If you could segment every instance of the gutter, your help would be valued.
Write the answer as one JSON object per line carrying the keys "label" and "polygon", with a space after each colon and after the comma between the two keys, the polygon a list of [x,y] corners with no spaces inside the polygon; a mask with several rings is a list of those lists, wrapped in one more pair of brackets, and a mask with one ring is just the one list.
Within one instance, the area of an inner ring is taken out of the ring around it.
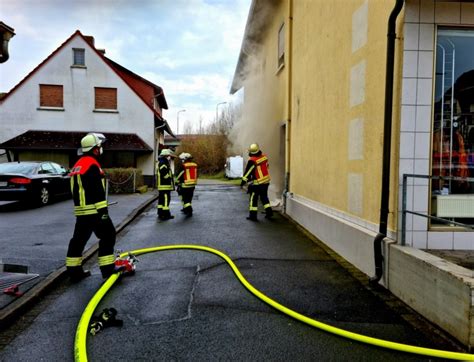
{"label": "gutter", "polygon": [[375,276],[370,278],[369,282],[375,284],[379,282],[383,274],[382,240],[386,237],[388,220],[389,206],[390,176],[392,124],[393,89],[394,67],[394,60],[396,33],[396,20],[402,9],[404,4],[404,0],[396,0],[395,5],[390,15],[388,22],[387,47],[386,75],[385,88],[384,126],[383,147],[382,181],[379,232],[374,240],[374,250]]}

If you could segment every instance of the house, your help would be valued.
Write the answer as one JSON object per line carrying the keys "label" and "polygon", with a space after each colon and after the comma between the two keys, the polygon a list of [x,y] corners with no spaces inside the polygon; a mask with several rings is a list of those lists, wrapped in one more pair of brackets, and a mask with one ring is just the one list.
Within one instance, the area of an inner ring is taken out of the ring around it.
{"label": "house", "polygon": [[168,108],[163,89],[120,65],[105,56],[105,51],[95,47],[93,37],[85,36],[78,30],[72,35],[0,100],[0,149],[4,149],[9,160],[49,159],[71,167],[77,158],[76,151],[80,144],[80,139],[89,132],[97,132],[105,134],[110,140],[104,144],[105,152],[102,167],[135,167],[141,169],[146,184],[153,185],[155,161],[158,151],[164,145],[164,132],[173,135],[166,121],[162,116],[162,110]]}
{"label": "house", "polygon": [[469,295],[473,292],[474,280],[470,271],[437,259],[425,251],[433,249],[474,250],[474,230],[465,225],[474,223],[474,103],[472,92],[474,85],[474,1],[415,0],[273,1],[253,0],[230,93],[243,92],[243,117],[239,129],[251,130],[232,142],[243,148],[257,141],[270,160],[272,181],[269,193],[274,203],[281,201],[284,213],[367,275],[373,283],[381,283],[413,308],[468,346],[474,345],[473,305]]}

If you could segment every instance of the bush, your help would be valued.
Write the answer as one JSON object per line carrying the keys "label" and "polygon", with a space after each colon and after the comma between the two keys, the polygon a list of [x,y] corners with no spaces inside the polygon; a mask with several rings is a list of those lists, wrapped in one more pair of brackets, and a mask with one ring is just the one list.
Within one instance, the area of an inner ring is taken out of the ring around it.
{"label": "bush", "polygon": [[206,174],[211,175],[223,171],[227,155],[226,150],[228,145],[228,141],[226,135],[191,135],[182,139],[181,143],[176,152],[177,156],[182,152],[187,152],[192,154],[194,161],[198,164],[199,170],[199,174]]}
{"label": "bush", "polygon": [[111,194],[133,193],[140,187],[144,185],[143,175],[141,169],[131,168],[111,168],[109,169],[103,169],[106,175],[109,182],[109,188],[108,192]]}

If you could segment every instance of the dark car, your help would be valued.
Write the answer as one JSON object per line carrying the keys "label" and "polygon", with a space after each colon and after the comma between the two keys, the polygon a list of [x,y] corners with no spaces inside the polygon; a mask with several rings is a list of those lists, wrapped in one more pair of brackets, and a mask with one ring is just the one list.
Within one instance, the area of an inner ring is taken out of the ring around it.
{"label": "dark car", "polygon": [[5,201],[11,201],[15,200],[31,202],[37,205],[45,205],[49,203],[53,197],[71,197],[70,182],[70,177],[67,170],[59,164],[47,161],[42,162],[36,161],[28,161],[24,162],[14,162],[0,163],[0,200]]}

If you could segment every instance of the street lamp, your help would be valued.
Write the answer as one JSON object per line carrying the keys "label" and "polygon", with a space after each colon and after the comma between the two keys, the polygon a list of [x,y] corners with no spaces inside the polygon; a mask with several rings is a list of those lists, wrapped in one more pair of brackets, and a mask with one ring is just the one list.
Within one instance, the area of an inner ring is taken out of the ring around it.
{"label": "street lamp", "polygon": [[10,39],[15,35],[14,30],[14,29],[4,23],[0,21],[0,63],[4,63],[5,62],[9,59],[8,44]]}
{"label": "street lamp", "polygon": [[181,112],[185,112],[187,110],[183,109],[177,112],[177,135],[179,135],[179,115]]}
{"label": "street lamp", "polygon": [[216,107],[216,123],[218,120],[218,106],[223,104],[227,104],[227,102],[221,102],[217,104]]}

